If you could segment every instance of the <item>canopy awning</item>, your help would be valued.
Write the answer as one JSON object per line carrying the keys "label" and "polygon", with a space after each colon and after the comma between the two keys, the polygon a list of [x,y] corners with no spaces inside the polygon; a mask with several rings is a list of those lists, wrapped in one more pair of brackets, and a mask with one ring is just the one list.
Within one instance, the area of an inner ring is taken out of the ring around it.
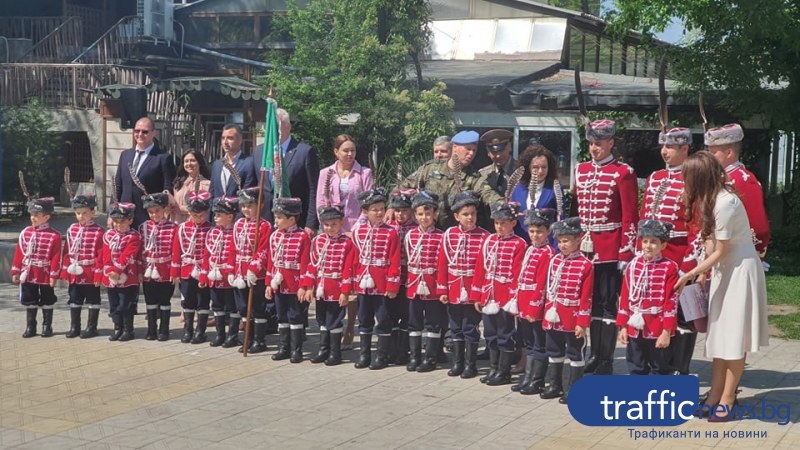
{"label": "canopy awning", "polygon": [[265,100],[268,94],[257,84],[233,76],[223,77],[198,77],[187,76],[166,79],[155,81],[145,86],[118,84],[100,86],[94,90],[98,95],[108,98],[119,99],[122,95],[122,91],[137,88],[145,88],[150,92],[164,92],[168,91],[179,92],[214,92],[234,99],[249,100]]}

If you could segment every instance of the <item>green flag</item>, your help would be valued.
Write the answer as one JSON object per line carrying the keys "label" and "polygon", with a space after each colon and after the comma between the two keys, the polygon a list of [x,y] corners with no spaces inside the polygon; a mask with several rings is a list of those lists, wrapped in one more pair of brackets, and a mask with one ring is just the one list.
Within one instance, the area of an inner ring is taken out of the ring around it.
{"label": "green flag", "polygon": [[[277,106],[277,102],[271,98],[267,98],[267,105],[265,123],[265,134],[264,149],[262,157],[261,166],[268,169],[272,169],[272,183],[275,196],[289,196],[288,180],[283,175],[282,154],[280,146],[280,141],[278,119],[276,114]],[[275,189],[275,185],[280,185],[282,189]]]}

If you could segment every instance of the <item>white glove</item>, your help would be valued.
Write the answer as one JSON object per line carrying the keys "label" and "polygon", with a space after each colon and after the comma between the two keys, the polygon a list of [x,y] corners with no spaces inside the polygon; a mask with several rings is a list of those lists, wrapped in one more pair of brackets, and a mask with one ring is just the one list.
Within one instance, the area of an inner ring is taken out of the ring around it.
{"label": "white glove", "polygon": [[618,269],[620,272],[624,272],[629,263],[630,262],[624,261],[619,261],[618,264]]}
{"label": "white glove", "polygon": [[253,271],[249,270],[248,269],[247,276],[247,281],[251,287],[256,285],[258,280],[256,275]]}

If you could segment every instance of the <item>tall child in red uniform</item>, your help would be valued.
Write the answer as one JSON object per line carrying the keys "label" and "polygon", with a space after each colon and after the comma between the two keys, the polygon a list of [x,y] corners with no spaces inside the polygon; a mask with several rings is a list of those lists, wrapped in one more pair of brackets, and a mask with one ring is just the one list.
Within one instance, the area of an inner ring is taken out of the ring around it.
{"label": "tall child in red uniform", "polygon": [[648,375],[652,371],[660,375],[673,374],[670,351],[670,340],[677,326],[677,294],[674,290],[678,277],[678,265],[673,261],[661,255],[671,237],[672,223],[655,220],[643,220],[639,222],[638,233],[641,243],[642,256],[636,256],[626,269],[623,280],[617,324],[620,328],[619,342],[627,346],[626,357],[629,371],[633,375]]}
{"label": "tall child in red uniform", "polygon": [[[438,294],[441,302],[448,302],[449,324],[453,341],[454,363],[447,376],[461,376],[461,378],[474,378],[477,374],[477,352],[480,336],[478,328],[481,318],[479,310],[480,306],[468,295],[472,289],[476,263],[484,241],[488,235],[487,231],[477,226],[477,209],[480,204],[480,198],[475,191],[456,192],[450,199],[451,209],[458,224],[444,232],[438,260],[437,283]],[[492,363],[497,366],[497,358]]]}
{"label": "tall child in red uniform", "polygon": [[[407,232],[403,240],[404,253],[407,257],[408,267],[406,294],[409,299],[409,341],[411,357],[406,367],[408,371],[428,372],[434,370],[437,366],[442,326],[446,317],[446,302],[440,302],[436,274],[443,233],[435,227],[439,199],[436,194],[420,191],[412,197],[412,206],[418,226]],[[423,332],[424,333],[426,354],[423,361],[421,352]],[[463,349],[463,341],[460,344]]]}
{"label": "tall child in red uniform", "polygon": [[394,218],[389,224],[397,231],[401,246],[401,274],[400,285],[397,297],[389,303],[389,312],[392,322],[392,328],[390,358],[392,363],[405,366],[408,362],[409,346],[409,299],[406,294],[408,273],[408,261],[403,244],[406,234],[417,227],[412,208],[412,197],[417,191],[413,189],[404,189],[391,194],[389,201],[389,207],[395,211]]}
{"label": "tall child in red uniform", "polygon": [[[546,331],[546,348],[549,362],[546,377],[549,386],[539,395],[543,399],[550,399],[560,397],[559,402],[566,405],[569,388],[584,374],[584,356],[586,331],[590,323],[594,272],[592,263],[579,250],[582,230],[580,220],[576,218],[570,218],[552,225],[551,230],[558,243],[560,253],[552,258],[549,265],[544,292],[545,314],[542,326]],[[562,379],[565,357],[570,358],[570,368],[568,376],[568,385],[564,388]]]}
{"label": "tall child in red uniform", "polygon": [[[97,326],[100,309],[100,284],[102,276],[102,267],[99,262],[102,249],[104,229],[93,221],[96,205],[95,195],[78,195],[73,197],[71,201],[77,221],[68,228],[62,267],[61,278],[69,283],[69,302],[71,318],[71,325],[66,337],[73,338],[79,335],[83,338],[89,338],[97,336]],[[89,311],[85,330],[81,331],[81,310],[85,303]]]}
{"label": "tall child in red uniform", "polygon": [[276,353],[272,356],[272,360],[283,360],[289,358],[291,363],[300,363],[303,359],[303,349],[304,319],[303,310],[299,297],[301,275],[307,272],[309,262],[310,240],[308,234],[297,225],[297,219],[302,213],[302,201],[297,198],[275,198],[272,210],[274,214],[276,230],[270,237],[266,271],[266,299],[274,298],[278,317],[279,347]]}
{"label": "tall child in red uniform", "polygon": [[[173,282],[178,284],[182,295],[182,306],[185,319],[184,326],[184,333],[181,339],[182,343],[200,344],[207,341],[206,328],[210,311],[210,291],[208,287],[200,287],[201,268],[205,249],[207,236],[213,225],[207,221],[207,212],[210,207],[210,193],[198,190],[187,194],[186,202],[189,213],[189,219],[179,225],[175,231],[176,235],[173,241],[173,258],[171,272]],[[197,330],[193,330],[195,313],[199,316]]]}
{"label": "tall child in red uniform", "polygon": [[[23,337],[28,338],[37,334],[37,309],[41,307],[43,319],[42,337],[49,337],[53,335],[52,327],[53,305],[58,301],[53,289],[60,274],[62,242],[61,235],[50,227],[49,222],[54,210],[54,199],[52,197],[28,200],[27,207],[30,216],[31,226],[27,227],[20,233],[10,272],[14,283],[20,284],[20,303],[27,308],[27,324]],[[27,190],[23,184],[23,190],[28,198]]]}
{"label": "tall child in red uniform", "polygon": [[[359,194],[359,203],[367,218],[367,222],[358,225],[353,231],[352,237],[358,252],[358,260],[355,271],[355,279],[359,310],[360,356],[355,365],[358,369],[368,367],[373,370],[385,369],[389,362],[389,350],[392,326],[388,302],[395,301],[400,285],[400,263],[401,255],[399,238],[397,232],[383,221],[386,208],[386,191],[382,188],[376,188]],[[377,355],[375,359],[371,358],[371,346],[373,332],[378,334]]]}
{"label": "tall child in red uniform", "polygon": [[[234,197],[219,197],[213,200],[212,211],[216,226],[209,231],[205,243],[199,283],[200,288],[210,287],[211,307],[215,317],[216,335],[215,340],[209,344],[213,347],[222,346],[226,340],[226,327],[229,315],[236,312],[232,286],[229,282],[229,275],[233,274],[235,262],[235,248],[233,240],[233,219],[238,210],[238,199]],[[231,331],[238,334],[238,323],[236,329]]]}
{"label": "tall child in red uniform", "polygon": [[139,230],[143,240],[142,263],[144,270],[142,277],[142,285],[146,304],[148,328],[146,339],[164,341],[169,340],[169,329],[171,310],[171,299],[175,286],[170,276],[172,258],[173,242],[177,226],[174,222],[167,220],[165,209],[170,199],[165,191],[160,193],[142,195],[143,206],[147,211],[150,219],[140,225]]}
{"label": "tall child in red uniform", "polygon": [[139,277],[141,273],[141,266],[139,258],[142,245],[140,234],[132,228],[135,207],[133,203],[111,203],[109,215],[112,220],[112,228],[104,233],[103,242],[102,262],[103,268],[103,285],[108,288],[110,314],[114,325],[114,333],[109,337],[109,341],[128,341],[134,339],[134,319],[136,304],[139,292]]}

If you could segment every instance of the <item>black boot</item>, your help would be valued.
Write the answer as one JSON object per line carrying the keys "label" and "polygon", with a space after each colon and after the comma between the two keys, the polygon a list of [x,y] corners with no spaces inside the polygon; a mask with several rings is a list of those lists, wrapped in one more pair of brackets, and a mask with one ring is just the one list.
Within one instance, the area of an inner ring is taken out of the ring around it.
{"label": "black boot", "polygon": [[397,330],[396,347],[395,349],[396,351],[394,359],[394,364],[399,365],[406,365],[409,361],[409,339],[408,330],[399,329],[401,330]]}
{"label": "black boot", "polygon": [[[438,362],[439,344],[440,338],[432,332],[431,335],[426,337],[425,351],[426,350],[424,359],[421,364],[417,368],[417,372],[429,372],[435,370],[437,367]],[[432,337],[434,335],[437,337]]]}
{"label": "black boot", "polygon": [[499,350],[495,350],[489,349],[489,357],[490,365],[489,372],[478,380],[482,383],[486,383],[488,379],[492,378],[496,375],[498,370],[499,354]]}
{"label": "black boot", "polygon": [[206,332],[208,321],[209,313],[197,313],[198,323],[193,335],[191,339],[191,344],[198,344],[203,343],[207,341],[207,337]]}
{"label": "black boot", "polygon": [[564,391],[564,395],[559,399],[559,403],[564,404],[568,404],[568,397],[569,391],[576,381],[580,379],[583,375],[584,371],[582,367],[570,366],[568,377],[568,384]]}
{"label": "black boot", "polygon": [[223,348],[227,348],[240,347],[242,344],[239,339],[239,328],[241,320],[241,316],[235,316],[231,315],[229,319],[229,323],[228,330],[225,342],[221,345]]}
{"label": "black boot", "polygon": [[49,337],[53,336],[52,324],[53,316],[53,308],[46,308],[48,309],[43,308],[42,311],[43,319],[42,328],[42,332],[41,337]]}
{"label": "black boot", "polygon": [[273,360],[278,361],[287,359],[291,358],[289,346],[290,332],[291,332],[290,327],[286,323],[287,327],[278,327],[278,333],[279,339],[277,352],[271,357]]}
{"label": "black boot", "polygon": [[119,339],[120,342],[129,341],[135,339],[134,328],[134,319],[135,311],[127,312],[123,315],[123,332]]}
{"label": "black boot", "polygon": [[97,336],[98,334],[97,328],[100,310],[95,308],[88,308],[88,316],[86,328],[81,332],[80,338],[83,339],[91,338]]}
{"label": "black boot", "polygon": [[417,335],[411,336],[411,335],[407,338],[409,339],[410,357],[408,364],[406,366],[407,371],[414,372],[421,363],[422,353],[421,355],[422,345],[422,335]]}
{"label": "black boot", "polygon": [[267,351],[267,346],[265,340],[267,326],[267,322],[254,322],[253,326],[254,328],[254,337],[247,352],[252,354],[261,353]]}
{"label": "black boot", "polygon": [[158,336],[157,340],[162,342],[169,340],[170,330],[171,309],[159,309],[160,320],[158,332]]}
{"label": "black boot", "polygon": [[184,320],[184,333],[181,339],[181,343],[190,343],[194,332],[194,324],[195,310],[183,310]]}
{"label": "black boot", "polygon": [[372,334],[360,334],[359,338],[360,340],[360,355],[358,360],[355,364],[355,368],[360,369],[366,368],[370,366],[371,362],[371,356]]}
{"label": "black boot", "polygon": [[613,361],[617,337],[617,328],[615,323],[607,323],[603,322],[602,325],[601,345],[600,362],[594,372],[595,375],[609,375],[613,374]]}
{"label": "black boot", "polygon": [[465,369],[465,350],[466,348],[465,341],[452,341],[453,351],[453,365],[451,369],[447,372],[447,375],[453,377],[462,375]]}
{"label": "black boot", "polygon": [[529,384],[531,381],[533,370],[534,361],[532,357],[528,354],[526,361],[525,370],[524,375],[520,377],[517,384],[511,386],[511,391],[518,392],[522,390],[522,388]]}
{"label": "black boot", "polygon": [[295,364],[303,361],[303,344],[305,333],[305,328],[291,328],[290,333],[290,339],[291,353],[290,362]]}
{"label": "black boot", "polygon": [[488,360],[490,359],[490,355],[488,346],[486,346],[482,351],[477,354],[477,360]]}
{"label": "black boot", "polygon": [[548,366],[548,362],[544,361],[534,360],[530,381],[519,390],[520,393],[524,395],[530,395],[539,394],[544,391],[545,383],[545,376]]}
{"label": "black boot", "polygon": [[109,341],[118,341],[123,333],[123,327],[124,317],[121,317],[114,320],[114,329],[112,333],[109,337]]}
{"label": "black boot", "polygon": [[71,322],[69,331],[64,335],[68,338],[74,338],[79,336],[81,332],[81,317],[82,307],[73,307],[70,305],[70,316]]}
{"label": "black boot", "polygon": [[495,376],[487,379],[486,384],[488,386],[497,386],[511,383],[511,368],[514,355],[514,351],[501,351],[499,356],[498,365],[498,369]]}
{"label": "black boot", "polygon": [[26,313],[26,329],[22,336],[24,338],[29,338],[37,335],[37,320],[36,322],[37,310],[39,308],[27,308]]}
{"label": "black boot", "polygon": [[152,309],[148,308],[146,311],[147,329],[147,333],[145,339],[149,341],[156,340],[158,332],[157,322],[159,313],[159,309]]}
{"label": "black boot", "polygon": [[465,348],[465,368],[461,374],[461,378],[464,379],[474,378],[477,374],[477,355],[478,343],[466,343]]}
{"label": "black boot", "polygon": [[311,363],[315,364],[322,363],[326,361],[330,355],[330,332],[327,330],[320,330],[319,338],[320,336],[319,348],[318,352],[315,356],[310,359]]}
{"label": "black boot", "polygon": [[677,330],[671,340],[670,345],[672,352],[672,357],[671,364],[676,374],[681,375],[687,375],[690,373],[689,369],[696,342],[697,333],[691,332],[683,333],[679,330]]}
{"label": "black boot", "polygon": [[601,352],[600,348],[602,344],[602,326],[603,322],[600,320],[592,319],[590,326],[590,355],[586,362],[584,370],[585,373],[594,373],[597,367],[600,363],[600,358],[599,356]]}
{"label": "black boot", "polygon": [[227,315],[215,315],[215,319],[216,337],[210,344],[211,347],[218,347],[224,344],[226,337],[226,323]]}
{"label": "black boot", "polygon": [[542,393],[540,393],[540,398],[545,399],[551,399],[563,396],[563,381],[562,379],[563,375],[564,363],[562,362],[557,363],[549,362],[545,378],[548,385]]}
{"label": "black boot", "polygon": [[380,370],[385,368],[389,362],[389,354],[391,342],[391,335],[379,335],[377,345],[377,354],[375,358],[373,358],[369,367],[370,370]]}
{"label": "black boot", "polygon": [[340,327],[339,331],[330,333],[330,353],[328,357],[324,362],[326,366],[335,366],[341,364],[341,346],[343,335]]}

